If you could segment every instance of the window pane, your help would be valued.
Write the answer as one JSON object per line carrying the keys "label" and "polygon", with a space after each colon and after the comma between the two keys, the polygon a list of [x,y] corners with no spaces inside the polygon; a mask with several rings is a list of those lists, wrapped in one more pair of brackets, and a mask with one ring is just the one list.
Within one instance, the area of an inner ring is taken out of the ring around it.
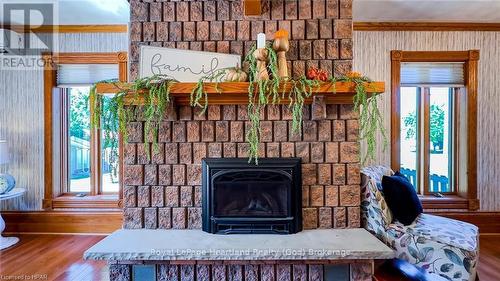
{"label": "window pane", "polygon": [[68,88],[69,100],[69,153],[68,157],[69,165],[69,192],[90,192],[91,188],[90,174],[91,176],[90,165],[91,161],[90,156],[90,112],[88,107],[89,87],[80,87],[76,88]]}
{"label": "window pane", "polygon": [[401,126],[400,161],[401,165],[400,172],[406,176],[418,191],[417,182],[417,160],[418,142],[417,144],[418,136],[418,99],[419,89],[416,87],[401,87],[400,92],[400,102],[401,118],[400,122]]}
{"label": "window pane", "polygon": [[[109,192],[119,192],[119,176],[118,137],[118,121],[111,124],[103,124],[101,132],[101,163],[102,167],[101,169],[102,173],[101,178],[102,188],[102,192],[108,193]],[[103,97],[103,114],[111,112],[109,108],[111,105],[109,97]],[[112,120],[112,118],[107,118],[107,120]]]}
{"label": "window pane", "polygon": [[436,87],[432,87],[430,90],[430,116],[429,120],[430,124],[430,152],[429,175],[430,179],[429,192],[448,192],[452,191],[450,185],[450,166],[452,149],[451,148],[451,140],[450,119],[451,115],[450,88]]}

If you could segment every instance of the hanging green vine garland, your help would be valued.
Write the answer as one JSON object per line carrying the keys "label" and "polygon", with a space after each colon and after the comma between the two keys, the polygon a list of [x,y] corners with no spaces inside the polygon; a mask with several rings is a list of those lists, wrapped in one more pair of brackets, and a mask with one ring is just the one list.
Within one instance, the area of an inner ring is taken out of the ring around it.
{"label": "hanging green vine garland", "polygon": [[254,45],[245,58],[244,64],[248,64],[249,80],[248,94],[249,98],[248,109],[248,116],[251,125],[246,135],[246,139],[249,144],[249,149],[248,154],[250,163],[252,160],[258,165],[258,156],[261,130],[260,125],[260,115],[264,106],[269,103],[269,97],[274,104],[280,101],[279,93],[280,79],[278,74],[277,57],[276,53],[269,44],[266,47],[269,59],[268,66],[268,71],[270,71],[273,79],[269,80],[256,80],[257,66],[257,61],[253,54],[256,49]]}
{"label": "hanging green vine garland", "polygon": [[200,115],[204,114],[208,106],[208,95],[204,87],[204,83],[211,82],[215,82],[215,87],[217,92],[221,94],[221,92],[218,86],[219,83],[223,78],[227,69],[230,68],[222,68],[224,69],[219,69],[212,73],[202,77],[199,79],[196,85],[191,92],[190,97],[190,105],[193,107],[199,107],[202,109]]}
{"label": "hanging green vine garland", "polygon": [[302,76],[296,81],[292,81],[292,87],[288,97],[290,101],[289,106],[291,110],[292,116],[292,132],[296,134],[302,134],[303,108],[305,99],[311,97],[313,92],[316,88],[320,86],[320,82],[317,80],[312,80],[308,79],[304,76]]}
{"label": "hanging green vine garland", "polygon": [[[117,132],[121,133],[126,143],[128,136],[126,124],[139,114],[141,114],[145,121],[143,130],[144,136],[151,137],[154,152],[158,151],[158,136],[159,126],[165,115],[169,104],[171,102],[170,93],[170,86],[178,81],[162,75],[155,75],[150,77],[137,79],[133,82],[130,90],[126,89],[120,89],[118,93],[109,98],[105,99],[105,95],[100,95],[96,93],[95,84],[91,89],[89,98],[93,108],[91,119],[91,127],[94,129],[102,129],[104,132],[104,140],[106,144],[109,144],[113,152],[117,151],[118,143]],[[137,113],[134,106],[125,106],[125,98],[132,96],[133,103],[137,103],[141,92],[144,92],[144,105],[141,112]],[[118,81],[115,80],[101,81],[101,83],[109,83],[119,87]],[[149,151],[149,142],[145,141],[146,151]]]}
{"label": "hanging green vine garland", "polygon": [[[134,83],[132,89],[137,96],[141,90],[147,90],[148,94],[144,95],[144,108],[143,112],[145,121],[144,128],[144,137],[151,136],[154,151],[158,151],[158,146],[157,142],[160,123],[164,117],[168,106],[171,101],[170,94],[170,89],[172,84],[179,81],[160,75],[156,75],[151,77],[139,79]],[[148,146],[149,142],[145,141],[146,151],[149,151]]]}
{"label": "hanging green vine garland", "polygon": [[376,155],[375,152],[377,144],[376,141],[376,135],[379,130],[383,138],[383,150],[385,150],[388,144],[387,135],[381,114],[378,107],[378,95],[373,95],[369,97],[367,91],[366,84],[373,81],[367,77],[362,76],[357,73],[351,73],[351,75],[337,78],[331,78],[330,80],[335,86],[335,82],[351,82],[355,84],[355,91],[356,93],[353,98],[354,111],[359,111],[359,132],[360,140],[365,140],[367,145],[366,148],[366,153],[362,157],[361,162],[364,164],[368,160],[375,160]]}
{"label": "hanging green vine garland", "polygon": [[[248,116],[251,125],[246,136],[247,141],[249,144],[249,162],[253,161],[258,165],[258,159],[261,129],[260,124],[260,118],[263,108],[269,104],[276,104],[280,103],[282,99],[288,98],[289,102],[288,105],[292,113],[292,133],[300,135],[302,130],[303,108],[305,98],[310,97],[315,88],[321,84],[316,80],[310,80],[303,76],[296,81],[289,77],[283,78],[279,77],[276,51],[268,44],[266,47],[269,59],[267,68],[272,79],[268,80],[256,80],[257,66],[257,62],[253,54],[255,50],[255,46],[253,46],[245,58],[245,62],[248,66],[249,78],[249,84],[248,93],[249,97],[248,112]],[[291,90],[286,97],[287,84],[291,84]],[[283,89],[280,96],[280,85]]]}
{"label": "hanging green vine garland", "polygon": [[[123,94],[118,94],[110,98],[106,98],[105,96],[96,94],[96,85],[90,88],[89,97],[89,102],[91,109],[91,127],[102,129],[104,136],[103,141],[104,139],[103,147],[107,147],[110,148],[110,163],[117,163],[119,158],[118,151],[118,132],[122,131],[119,127],[127,123],[123,109]],[[117,177],[118,173],[118,165],[111,164],[111,172],[114,177]],[[114,83],[119,82],[116,80],[108,80],[102,81],[99,83]]]}
{"label": "hanging green vine garland", "polygon": [[[125,97],[132,95],[137,102],[141,92],[144,93],[144,106],[141,113],[145,121],[144,130],[144,136],[150,136],[155,150],[157,149],[157,144],[159,125],[165,116],[168,106],[171,101],[170,88],[177,81],[161,75],[156,75],[151,77],[138,79],[132,83],[131,90],[122,89],[112,97],[105,100],[103,95],[96,94],[95,85],[90,91],[90,101],[94,109],[91,118],[92,128],[102,128],[105,134],[104,138],[106,145],[110,145],[113,151],[117,151],[117,132],[121,133],[125,141],[127,140],[127,130],[126,125],[136,114],[134,107],[125,105]],[[292,114],[292,133],[301,134],[302,130],[304,101],[312,95],[316,88],[320,86],[320,81],[307,79],[304,75],[296,80],[289,78],[279,78],[276,53],[268,44],[266,48],[269,55],[268,69],[273,79],[256,81],[257,62],[253,55],[255,45],[244,59],[248,67],[249,84],[248,89],[248,117],[251,124],[246,136],[249,147],[248,155],[249,161],[258,164],[258,158],[261,130],[260,126],[261,112],[267,104],[279,104],[282,99],[288,99],[288,105]],[[368,96],[365,84],[372,81],[366,77],[355,75],[329,79],[331,83],[340,82],[354,82],[356,93],[353,98],[354,110],[359,111],[360,133],[360,140],[366,140],[367,146],[366,153],[362,158],[363,163],[369,159],[375,159],[376,139],[377,129],[381,132],[384,139],[384,150],[387,145],[387,137],[383,124],[383,120],[377,105],[377,95]],[[206,111],[208,104],[208,96],[204,86],[204,82],[216,82],[216,90],[226,69],[222,69],[201,78],[193,89],[190,96],[190,105],[202,108],[201,115]],[[103,81],[118,86],[117,81]],[[146,151],[149,151],[149,142],[145,141]],[[290,90],[286,96],[287,85],[290,85]],[[283,90],[280,96],[280,85]]]}

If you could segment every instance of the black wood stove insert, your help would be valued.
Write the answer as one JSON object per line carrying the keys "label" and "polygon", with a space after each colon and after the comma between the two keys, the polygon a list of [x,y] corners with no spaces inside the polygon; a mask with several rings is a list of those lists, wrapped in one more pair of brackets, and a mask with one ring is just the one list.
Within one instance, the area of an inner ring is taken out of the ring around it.
{"label": "black wood stove insert", "polygon": [[260,158],[258,165],[248,163],[248,159],[240,158],[205,158],[202,162],[203,168],[202,191],[202,206],[203,230],[210,233],[225,234],[259,233],[280,234],[289,234],[301,231],[302,225],[302,213],[301,209],[302,193],[301,164],[300,158]]}

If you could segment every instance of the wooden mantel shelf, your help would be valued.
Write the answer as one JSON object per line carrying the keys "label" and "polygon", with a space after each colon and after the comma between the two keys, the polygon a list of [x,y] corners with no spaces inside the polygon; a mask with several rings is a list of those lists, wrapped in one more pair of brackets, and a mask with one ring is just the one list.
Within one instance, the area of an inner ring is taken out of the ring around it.
{"label": "wooden mantel shelf", "polygon": [[[204,83],[204,89],[208,95],[209,104],[217,104],[221,105],[234,104],[248,104],[248,82],[222,82],[218,84],[218,92],[215,83]],[[319,95],[324,96],[327,104],[352,104],[355,91],[355,84],[351,82],[336,82],[335,85],[332,83],[323,83],[313,91],[313,95]],[[190,95],[197,83],[176,83],[171,86],[170,92],[171,96],[175,98],[176,105],[190,105]],[[100,83],[95,87],[98,94],[114,94],[131,88],[131,83],[118,83],[114,84],[108,83]],[[370,95],[385,92],[385,87],[384,82],[372,82],[366,84],[367,91]],[[144,102],[140,94],[137,99],[131,95],[125,102],[129,104],[140,104]],[[282,85],[280,92],[288,93],[291,88],[291,83],[287,83]],[[290,101],[286,98],[281,100],[281,104],[288,104]],[[305,99],[306,104],[312,103],[313,97]]]}

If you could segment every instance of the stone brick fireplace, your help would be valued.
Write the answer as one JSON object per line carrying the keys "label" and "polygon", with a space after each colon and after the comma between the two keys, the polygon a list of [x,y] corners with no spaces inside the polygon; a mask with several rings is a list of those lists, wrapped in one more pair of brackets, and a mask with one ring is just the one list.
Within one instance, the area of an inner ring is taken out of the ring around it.
{"label": "stone brick fireplace", "polygon": [[[151,265],[157,280],[297,280],[321,281],[345,273],[343,280],[371,280],[373,259],[392,257],[392,251],[360,228],[360,192],[359,129],[358,115],[351,104],[327,104],[318,97],[313,104],[304,106],[304,119],[301,134],[292,134],[292,115],[287,105],[269,105],[261,113],[261,139],[259,154],[265,168],[266,158],[299,159],[301,179],[295,218],[301,218],[302,225],[293,225],[289,233],[305,230],[292,235],[271,235],[272,241],[260,235],[213,235],[201,231],[204,214],[202,184],[202,159],[208,158],[212,161],[240,158],[239,163],[246,163],[248,147],[245,136],[250,127],[246,104],[210,104],[207,111],[200,115],[200,109],[188,106],[172,105],[160,127],[157,150],[145,151],[144,142],[152,143],[152,136],[143,135],[145,120],[140,116],[128,124],[129,139],[124,147],[123,164],[123,180],[124,230],[118,231],[86,252],[86,258],[111,260],[110,272],[112,280],[132,280],[135,266]],[[300,77],[311,66],[320,67],[335,75],[344,74],[352,69],[352,0],[290,0],[262,1],[262,16],[244,17],[242,0],[198,1],[169,1],[131,0],[130,51],[130,71],[132,80],[138,76],[139,45],[148,45],[245,55],[254,43],[258,32],[265,32],[269,40],[278,28],[289,30],[290,37],[290,50],[287,55],[290,72],[294,77]],[[146,245],[153,247],[179,247],[185,250],[195,247],[211,250],[257,247],[279,247],[273,254],[209,255],[173,254],[149,251]],[[280,207],[269,208],[262,197],[257,197],[223,211],[237,212],[240,217],[249,209],[265,212],[273,210],[285,217],[290,214],[279,213]],[[326,246],[335,251],[324,256],[316,252],[300,254],[302,248],[313,249]],[[286,248],[300,253],[278,254]],[[345,256],[335,249],[347,249],[349,253]],[[343,268],[335,268],[333,264],[345,264]]]}
{"label": "stone brick fireplace", "polygon": [[[162,124],[158,137],[159,149],[150,159],[144,148],[143,121],[138,120],[129,124],[129,143],[124,146],[124,228],[200,229],[202,225],[202,192],[201,188],[202,174],[202,158],[208,157],[215,158],[247,157],[248,145],[244,140],[245,133],[249,126],[246,105],[210,105],[207,112],[201,115],[190,107],[185,106],[177,107]],[[352,110],[352,105],[326,105],[326,118],[313,117],[311,106],[305,106],[302,136],[291,133],[291,116],[288,106],[268,106],[263,113],[262,130],[261,157],[299,157],[302,161],[302,213],[304,229],[325,228],[355,228],[360,226],[360,195],[358,126],[357,113]]]}
{"label": "stone brick fireplace", "polygon": [[[244,56],[255,42],[257,33],[265,32],[269,40],[278,28],[288,30],[290,35],[290,50],[287,55],[292,76],[297,77],[304,74],[309,66],[320,67],[335,75],[344,74],[352,69],[352,0],[292,0],[262,1],[262,16],[244,17],[243,0],[229,1],[161,1],[131,0],[130,47],[130,64],[131,80],[137,77],[139,45],[148,45],[236,54]],[[178,107],[161,126],[158,141],[161,149],[149,161],[143,143],[152,141],[141,134],[144,122],[140,119],[129,125],[130,139],[125,148],[124,166],[124,228],[200,229],[201,225],[201,159],[205,157],[223,158],[232,157],[247,157],[248,145],[245,141],[245,132],[248,127],[247,105],[209,106],[208,112],[202,115],[190,107]],[[312,112],[310,105],[305,107],[302,135],[291,134],[291,114],[286,106],[269,106],[262,115],[261,157],[298,157],[302,159],[303,185],[302,201],[303,229],[326,228],[354,228],[360,226],[358,116],[352,109],[352,105],[328,105],[323,113]]]}

